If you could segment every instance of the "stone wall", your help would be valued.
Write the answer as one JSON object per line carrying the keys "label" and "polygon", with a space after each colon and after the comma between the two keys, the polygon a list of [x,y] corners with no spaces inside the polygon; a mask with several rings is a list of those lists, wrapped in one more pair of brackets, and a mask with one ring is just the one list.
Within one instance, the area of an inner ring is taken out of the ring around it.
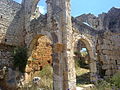
{"label": "stone wall", "polygon": [[37,38],[37,41],[32,41],[35,42],[31,44],[33,44],[33,47],[31,47],[32,49],[30,50],[32,50],[30,54],[30,56],[28,60],[28,68],[26,68],[26,72],[29,72],[27,73],[38,71],[44,68],[45,65],[50,64],[51,66],[52,62],[52,47],[50,46],[51,44],[50,40],[45,36],[39,36],[41,37]]}
{"label": "stone wall", "polygon": [[[73,26],[76,30],[74,31],[78,30],[77,32],[79,33],[79,37],[83,38],[82,35],[87,37],[88,39],[87,41],[90,43],[89,39],[90,40],[94,43],[91,44],[94,46],[95,51],[92,53],[96,54],[96,61],[97,67],[96,65],[97,70],[96,74],[97,72],[98,77],[100,76],[101,78],[105,77],[109,77],[113,75],[120,70],[120,64],[119,66],[120,56],[120,48],[119,50],[120,44],[120,28],[119,30],[120,24],[120,9],[114,7],[107,12],[109,13],[105,13],[101,14],[97,17],[91,14],[85,14],[77,17],[74,19],[73,17]],[[93,26],[97,23],[95,22],[99,22],[99,25],[96,27],[98,28],[90,27]],[[87,24],[83,22],[87,22],[89,24]],[[76,35],[73,37],[77,37]]]}
{"label": "stone wall", "polygon": [[0,0],[0,43],[10,45],[23,45],[24,41],[23,37],[24,35],[23,29],[24,25],[23,21],[22,21],[24,17],[23,17],[22,13],[23,14],[21,10],[22,9],[21,5],[11,0]]}
{"label": "stone wall", "polygon": [[13,61],[11,60],[13,60],[12,53],[13,47],[5,45],[0,45],[0,68],[3,68],[4,66],[11,67],[13,65]]}
{"label": "stone wall", "polygon": [[120,36],[119,33],[105,32],[105,33],[100,36],[99,36],[98,40],[97,45],[98,58],[100,61],[102,65],[102,69],[106,72],[104,72],[105,76],[110,76],[115,75],[113,74],[119,71],[120,71],[120,42],[119,44],[120,40]]}

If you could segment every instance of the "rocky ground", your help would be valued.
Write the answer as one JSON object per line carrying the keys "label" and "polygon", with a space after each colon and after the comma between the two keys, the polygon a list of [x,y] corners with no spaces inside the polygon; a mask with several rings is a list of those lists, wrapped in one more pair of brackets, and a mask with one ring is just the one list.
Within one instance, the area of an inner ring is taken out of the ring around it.
{"label": "rocky ground", "polygon": [[90,83],[90,75],[89,77],[90,70],[88,69],[83,68],[79,67],[76,68],[76,73],[77,85],[76,90],[90,90],[95,87],[94,86],[94,85]]}

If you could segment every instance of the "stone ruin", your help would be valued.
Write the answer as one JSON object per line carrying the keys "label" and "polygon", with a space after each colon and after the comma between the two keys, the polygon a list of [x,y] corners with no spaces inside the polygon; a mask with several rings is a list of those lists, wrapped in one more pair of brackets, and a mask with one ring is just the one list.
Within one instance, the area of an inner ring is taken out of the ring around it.
{"label": "stone ruin", "polygon": [[[114,7],[107,12],[109,13],[102,13],[97,17],[91,14],[84,14],[75,18],[71,18],[70,11],[70,0],[46,0],[47,6],[47,14],[44,15],[40,14],[38,18],[33,18],[33,14],[39,1],[40,0],[22,0],[21,4],[11,0],[0,0],[0,86],[6,89],[2,90],[8,90],[5,87],[9,90],[17,84],[17,78],[15,77],[20,77],[21,73],[13,69],[13,59],[12,52],[14,48],[19,46],[23,46],[28,48],[28,61],[24,75],[25,79],[29,77],[29,73],[40,70],[44,65],[44,63],[41,64],[41,61],[45,60],[45,63],[52,64],[53,66],[53,84],[54,90],[76,90],[76,76],[75,72],[74,53],[77,49],[78,42],[81,41],[83,42],[88,50],[90,58],[90,63],[89,61],[90,69],[90,77],[91,81],[96,82],[100,78],[105,78],[110,77],[120,70],[120,9]],[[7,76],[3,73],[5,72],[3,68],[5,65],[8,69],[8,79],[3,79]],[[31,62],[31,59],[35,59],[33,58],[37,59],[33,62]]]}

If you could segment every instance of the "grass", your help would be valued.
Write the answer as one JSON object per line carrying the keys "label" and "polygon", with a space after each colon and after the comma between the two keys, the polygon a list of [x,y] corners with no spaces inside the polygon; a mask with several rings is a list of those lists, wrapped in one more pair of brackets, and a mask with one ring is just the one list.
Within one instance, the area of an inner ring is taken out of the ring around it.
{"label": "grass", "polygon": [[39,74],[36,76],[38,77],[42,78],[41,79],[38,85],[36,85],[33,83],[31,82],[33,81],[31,81],[25,85],[24,86],[23,88],[19,89],[20,90],[53,90],[53,69],[51,65],[46,65],[40,72],[39,70]]}
{"label": "grass", "polygon": [[52,90],[53,88],[53,70],[52,66],[48,65],[44,67],[40,72],[41,82],[40,86],[41,88],[45,88],[45,90]]}
{"label": "grass", "polygon": [[90,84],[90,74],[89,65],[87,64],[86,63],[84,59],[85,58],[79,58],[79,56],[80,52],[75,52],[75,54],[77,58],[75,58],[75,62],[76,74],[76,84],[77,86],[81,86],[85,85]]}
{"label": "grass", "polygon": [[115,74],[110,78],[98,81],[98,84],[95,86],[97,87],[92,90],[120,90],[120,72],[118,72]]}

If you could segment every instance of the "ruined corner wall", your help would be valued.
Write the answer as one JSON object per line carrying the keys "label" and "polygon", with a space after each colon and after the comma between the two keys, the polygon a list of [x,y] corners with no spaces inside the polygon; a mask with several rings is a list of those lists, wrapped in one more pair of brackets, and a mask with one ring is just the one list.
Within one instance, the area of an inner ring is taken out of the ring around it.
{"label": "ruined corner wall", "polygon": [[21,8],[22,10],[22,6],[19,4],[11,0],[0,0],[0,44],[12,45],[13,46],[19,45],[23,45],[24,40],[23,37],[24,33],[23,30],[24,24],[23,26],[24,22],[23,19],[24,19],[23,15],[21,14],[23,14]]}
{"label": "ruined corner wall", "polygon": [[105,76],[103,77],[110,76],[111,76],[115,74],[116,72],[120,71],[120,37],[119,33],[113,33],[109,31],[101,35],[99,35],[97,44],[97,48],[96,48],[98,52],[98,61],[99,59],[102,65],[102,70],[104,70],[104,72]]}
{"label": "ruined corner wall", "polygon": [[22,10],[22,6],[18,3],[17,3],[12,0],[0,0],[0,67],[7,66],[11,66],[12,64],[12,53],[14,46],[19,46],[24,45],[24,33],[25,35],[24,28],[24,15]]}

